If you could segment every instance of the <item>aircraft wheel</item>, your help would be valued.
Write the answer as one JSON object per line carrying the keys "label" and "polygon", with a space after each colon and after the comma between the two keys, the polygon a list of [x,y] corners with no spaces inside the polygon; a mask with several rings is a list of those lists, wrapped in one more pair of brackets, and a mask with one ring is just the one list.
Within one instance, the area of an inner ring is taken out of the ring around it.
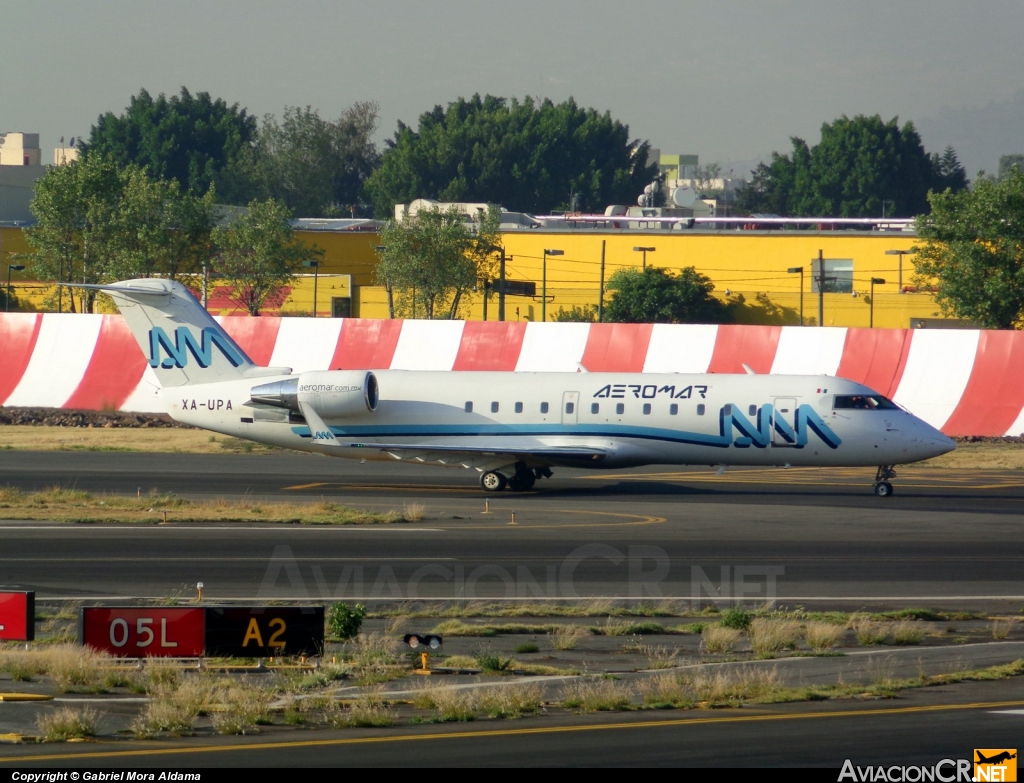
{"label": "aircraft wheel", "polygon": [[875,485],[874,490],[875,494],[880,497],[887,497],[892,495],[893,491],[893,486],[888,482],[883,481]]}
{"label": "aircraft wheel", "polygon": [[517,474],[508,480],[508,485],[511,490],[518,492],[527,491],[532,488],[535,482],[535,477],[530,473],[524,473],[522,474]]}
{"label": "aircraft wheel", "polygon": [[507,484],[507,480],[503,474],[495,471],[488,471],[482,475],[480,481],[482,488],[488,491],[500,491],[504,490]]}

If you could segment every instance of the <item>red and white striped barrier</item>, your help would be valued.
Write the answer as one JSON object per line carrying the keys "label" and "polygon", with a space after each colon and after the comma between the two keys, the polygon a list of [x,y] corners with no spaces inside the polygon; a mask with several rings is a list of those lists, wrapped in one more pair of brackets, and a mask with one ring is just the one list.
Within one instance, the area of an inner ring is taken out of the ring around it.
{"label": "red and white striped barrier", "polygon": [[[575,371],[581,362],[590,371],[738,373],[746,363],[757,373],[796,373],[837,375],[863,383],[888,396],[949,435],[1018,435],[1024,432],[1024,332],[1002,331],[811,328],[769,326],[604,324],[225,317],[218,320],[258,365],[289,366],[298,371],[347,368],[428,370]],[[155,380],[129,331],[119,315],[0,314],[0,405],[160,412]]]}

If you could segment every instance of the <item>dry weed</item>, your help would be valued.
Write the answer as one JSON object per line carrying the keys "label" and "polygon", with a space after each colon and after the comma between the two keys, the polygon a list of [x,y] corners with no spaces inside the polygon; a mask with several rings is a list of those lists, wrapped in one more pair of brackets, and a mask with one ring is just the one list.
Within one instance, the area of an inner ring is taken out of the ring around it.
{"label": "dry weed", "polygon": [[580,680],[569,683],[562,691],[561,701],[565,707],[576,710],[581,713],[588,713],[598,711],[618,711],[630,708],[632,701],[632,692],[628,686],[623,683],[609,679],[599,679],[595,680]]}
{"label": "dry weed", "polygon": [[553,628],[549,634],[552,646],[555,650],[566,651],[576,649],[579,641],[586,637],[591,635],[589,629],[583,626],[577,625],[561,625]]}
{"label": "dry weed", "polygon": [[805,627],[805,638],[810,648],[817,653],[823,653],[835,647],[845,631],[842,626],[831,623],[813,621],[807,623]]}
{"label": "dry weed", "polygon": [[1015,618],[1011,618],[1003,619],[997,618],[993,620],[992,631],[992,638],[997,640],[1006,639],[1012,632],[1019,621]]}
{"label": "dry weed", "polygon": [[701,644],[705,652],[714,654],[731,652],[742,635],[740,630],[729,628],[716,623],[707,625],[703,628]]}
{"label": "dry weed", "polygon": [[98,718],[97,711],[89,707],[81,708],[65,706],[52,711],[45,712],[38,717],[36,725],[44,742],[62,742],[72,739],[78,739],[95,736]]}
{"label": "dry weed", "polygon": [[517,685],[494,687],[482,690],[478,696],[479,709],[493,718],[516,719],[528,714],[536,714],[540,709],[543,696],[543,689],[538,683],[526,683]]}
{"label": "dry weed", "polygon": [[921,643],[925,637],[927,630],[925,625],[919,621],[904,620],[891,625],[891,631],[893,639],[893,643],[897,645],[916,645]]}
{"label": "dry weed", "polygon": [[800,624],[794,621],[766,618],[757,618],[750,622],[749,630],[752,650],[757,658],[772,658],[782,650],[795,648],[800,632]]}

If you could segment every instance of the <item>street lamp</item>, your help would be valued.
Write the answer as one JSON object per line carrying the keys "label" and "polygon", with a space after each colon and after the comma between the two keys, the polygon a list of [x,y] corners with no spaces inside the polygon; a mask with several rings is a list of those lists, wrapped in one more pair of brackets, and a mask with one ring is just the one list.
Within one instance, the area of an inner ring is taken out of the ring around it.
{"label": "street lamp", "polygon": [[[394,320],[394,306],[393,289],[389,280],[385,277],[384,281],[386,290],[388,304],[389,318]],[[375,245],[375,249],[378,254],[382,254],[387,248],[387,246],[381,245]]]}
{"label": "street lamp", "polygon": [[11,270],[22,272],[25,268],[25,265],[9,264],[7,267],[7,295],[5,298],[5,312],[9,312],[10,299],[12,295],[11,282]]}
{"label": "street lamp", "polygon": [[643,252],[643,257],[642,268],[646,270],[646,254],[649,252],[655,252],[656,248],[654,247],[633,247],[633,252]]}
{"label": "street lamp", "polygon": [[800,326],[804,326],[804,269],[803,265],[798,267],[791,267],[787,269],[788,273],[793,274],[800,273],[800,291],[799,300],[800,322]]}
{"label": "street lamp", "polygon": [[870,299],[870,306],[869,327],[873,328],[874,295],[874,288],[876,284],[881,285],[886,283],[885,279],[874,277],[870,279],[871,288]]}
{"label": "street lamp", "polygon": [[314,285],[313,306],[312,317],[315,318],[317,314],[317,296],[318,272],[319,262],[315,260],[307,260],[302,262],[302,266],[308,268],[314,268]]}
{"label": "street lamp", "polygon": [[564,251],[556,249],[543,249],[542,276],[542,322],[546,322],[546,304],[547,300],[546,287],[546,265],[548,256],[560,256],[564,255]]}
{"label": "street lamp", "polygon": [[901,249],[885,250],[885,255],[895,255],[899,256],[898,273],[898,293],[903,293],[903,256],[915,253],[916,249],[903,250]]}

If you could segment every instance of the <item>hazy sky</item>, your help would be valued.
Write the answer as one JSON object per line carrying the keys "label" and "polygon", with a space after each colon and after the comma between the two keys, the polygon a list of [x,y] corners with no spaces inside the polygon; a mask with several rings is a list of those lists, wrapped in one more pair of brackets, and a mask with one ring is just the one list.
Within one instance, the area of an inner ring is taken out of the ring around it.
{"label": "hazy sky", "polygon": [[204,90],[259,115],[291,105],[312,105],[331,118],[355,100],[376,100],[383,110],[380,138],[392,134],[397,120],[413,123],[424,110],[476,92],[508,96],[538,95],[560,100],[572,95],[582,105],[605,109],[664,152],[698,153],[703,161],[747,162],[789,148],[788,136],[798,135],[815,144],[821,123],[843,114],[873,113],[915,121],[930,152],[953,143],[971,176],[980,168],[994,171],[1000,153],[1024,153],[1024,4],[1021,0],[793,1],[747,0],[626,3],[594,0],[508,0],[504,2],[172,2],[92,2],[7,3],[0,15],[0,131],[40,132],[46,161],[60,136],[86,135],[101,112],[122,110],[142,86],[152,93]]}

